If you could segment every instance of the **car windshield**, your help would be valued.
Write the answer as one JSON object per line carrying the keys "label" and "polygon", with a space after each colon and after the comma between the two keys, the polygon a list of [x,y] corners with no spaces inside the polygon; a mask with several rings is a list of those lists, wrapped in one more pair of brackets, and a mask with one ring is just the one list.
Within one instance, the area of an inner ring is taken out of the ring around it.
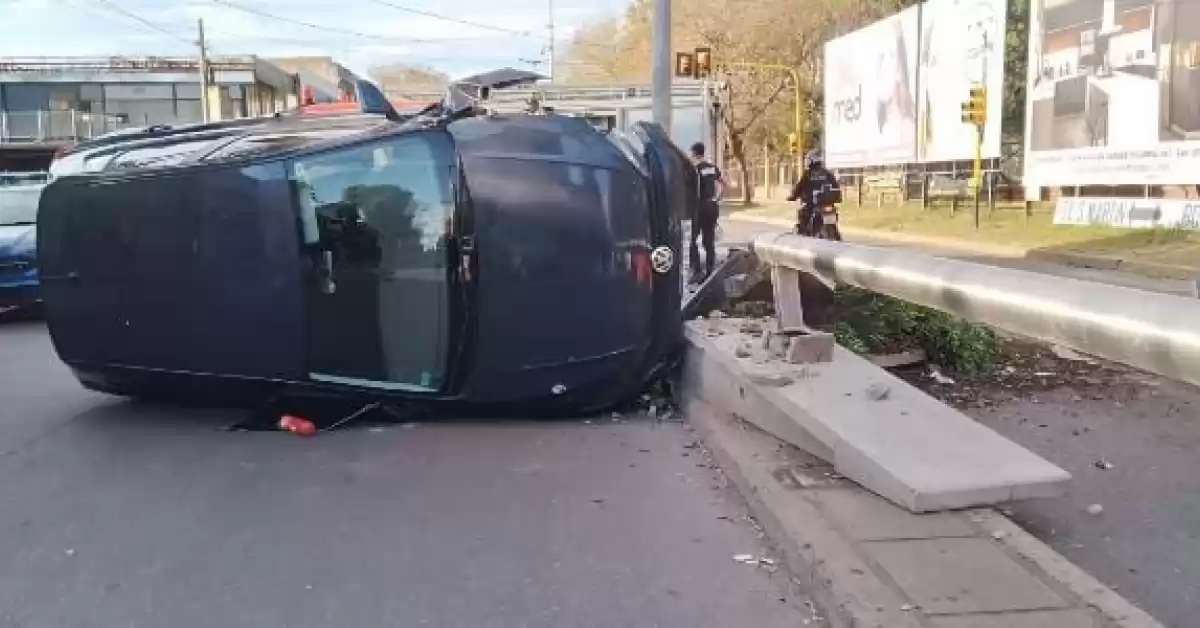
{"label": "car windshield", "polygon": [[0,226],[27,225],[36,224],[38,205],[42,186],[12,186],[10,187],[0,187]]}

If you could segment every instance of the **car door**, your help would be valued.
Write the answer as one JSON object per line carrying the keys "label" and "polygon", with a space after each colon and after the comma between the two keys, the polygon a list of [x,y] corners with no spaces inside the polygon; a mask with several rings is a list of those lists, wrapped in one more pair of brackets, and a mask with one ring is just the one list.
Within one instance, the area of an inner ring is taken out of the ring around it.
{"label": "car door", "polygon": [[449,233],[455,207],[454,180],[457,175],[453,147],[444,132],[428,131],[343,147],[293,160],[289,166],[299,208],[304,242],[309,259],[306,293],[309,375],[315,381],[408,393],[435,393],[443,388],[449,370],[453,289]]}

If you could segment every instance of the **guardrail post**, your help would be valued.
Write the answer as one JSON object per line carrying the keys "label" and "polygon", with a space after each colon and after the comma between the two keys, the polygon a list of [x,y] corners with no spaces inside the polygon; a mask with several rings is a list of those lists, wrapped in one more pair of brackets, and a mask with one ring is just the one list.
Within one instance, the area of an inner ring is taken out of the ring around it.
{"label": "guardrail post", "polygon": [[808,329],[805,323],[800,284],[800,272],[790,268],[776,265],[771,267],[771,275],[775,306],[779,324],[779,331],[786,333],[791,332],[802,332]]}

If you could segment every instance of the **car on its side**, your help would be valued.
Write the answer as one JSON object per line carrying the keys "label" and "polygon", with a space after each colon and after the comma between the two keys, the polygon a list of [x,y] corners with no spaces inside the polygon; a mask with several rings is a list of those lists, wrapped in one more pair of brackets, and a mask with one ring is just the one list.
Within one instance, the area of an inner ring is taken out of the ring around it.
{"label": "car on its side", "polygon": [[284,116],[163,134],[145,134],[88,150],[95,167],[56,177],[43,194],[38,221],[45,315],[56,352],[86,387],[119,395],[168,400],[225,399],[251,403],[279,396],[316,394],[370,401],[401,400],[515,414],[592,412],[636,397],[677,359],[682,341],[681,219],[696,202],[695,170],[659,125],[640,123],[628,133],[599,131],[583,119],[558,115],[496,114],[457,94],[413,117],[398,116],[384,98],[361,86],[360,113],[346,116]]}
{"label": "car on its side", "polygon": [[40,194],[45,186],[41,184],[0,185],[0,309],[35,306],[39,300],[39,278],[36,243],[36,225]]}

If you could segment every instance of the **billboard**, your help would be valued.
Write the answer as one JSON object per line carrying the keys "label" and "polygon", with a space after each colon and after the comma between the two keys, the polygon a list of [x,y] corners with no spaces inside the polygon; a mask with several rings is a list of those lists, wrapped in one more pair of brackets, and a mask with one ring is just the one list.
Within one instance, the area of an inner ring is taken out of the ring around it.
{"label": "billboard", "polygon": [[1189,0],[1032,0],[1029,34],[1029,73],[1027,78],[1025,180],[1027,188],[1098,184],[1182,184],[1200,181],[1200,2]]}
{"label": "billboard", "polygon": [[961,102],[968,98],[970,87],[977,85],[986,86],[988,117],[982,137],[982,158],[992,158],[1001,156],[1001,108],[1003,104],[1003,85],[1006,19],[1006,0],[930,0],[921,5],[919,20],[920,29],[919,64],[917,73],[918,109],[916,160],[924,162],[973,159],[977,132],[976,126],[962,122]]}
{"label": "billboard", "polygon": [[914,161],[916,130],[917,9],[911,8],[824,44],[824,148],[826,163],[831,167],[849,167]]}

